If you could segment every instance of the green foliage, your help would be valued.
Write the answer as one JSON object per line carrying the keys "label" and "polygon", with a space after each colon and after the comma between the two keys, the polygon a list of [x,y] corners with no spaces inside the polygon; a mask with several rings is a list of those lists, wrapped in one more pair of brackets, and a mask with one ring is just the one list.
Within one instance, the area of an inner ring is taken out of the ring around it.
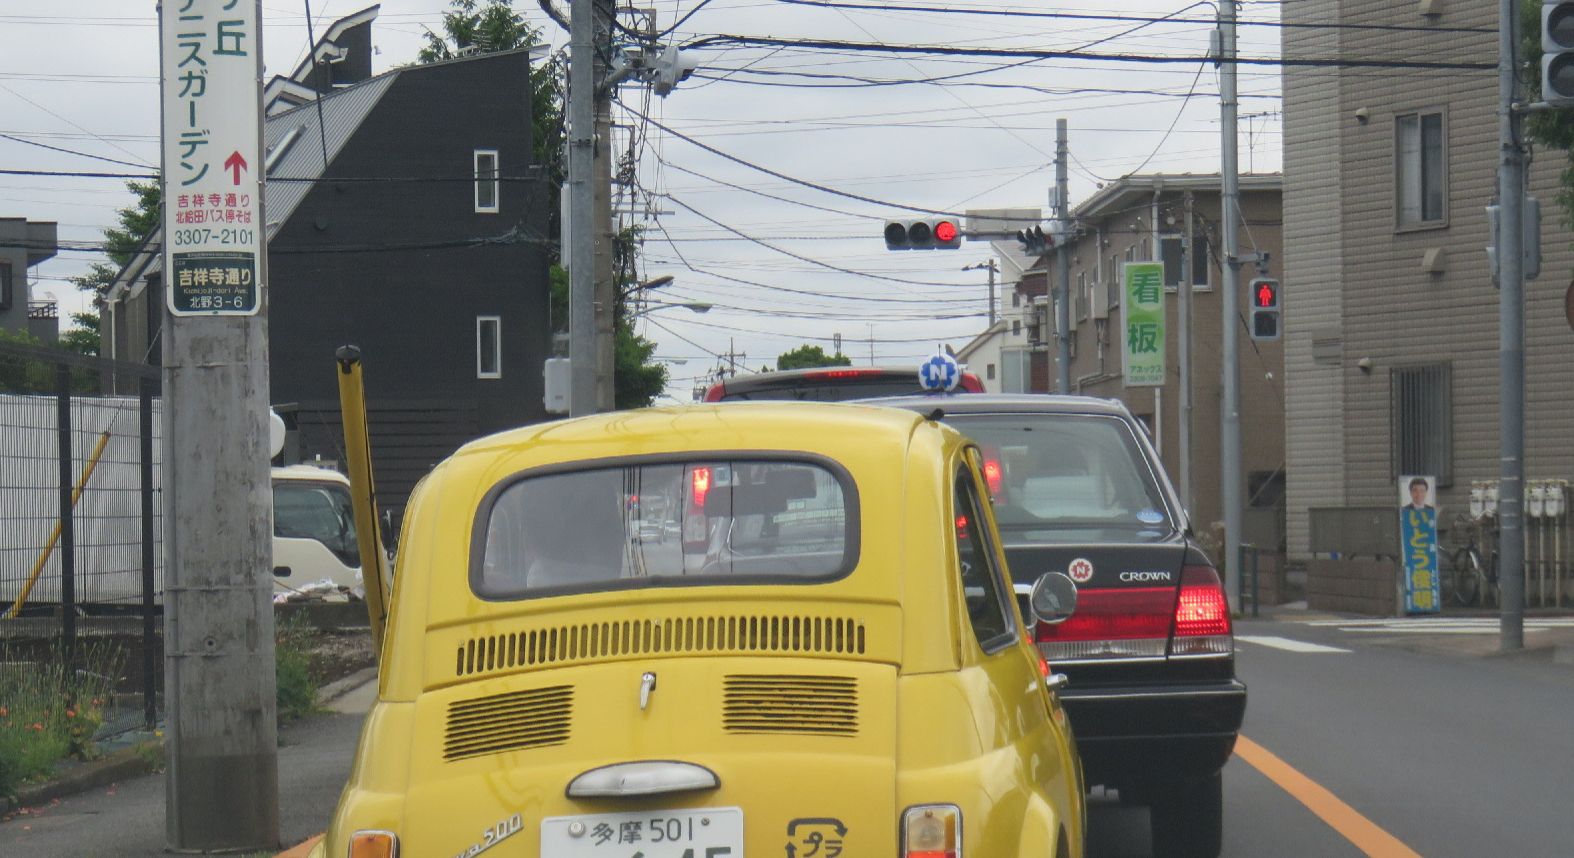
{"label": "green foliage", "polygon": [[[55,385],[53,367],[41,361],[0,354],[0,392],[25,393],[38,393],[53,390]],[[41,342],[27,332],[0,328],[0,343],[34,346],[41,346]]]}
{"label": "green foliage", "polygon": [[[1574,226],[1574,150],[1574,109],[1558,109],[1527,115],[1523,126],[1527,137],[1532,141],[1543,146],[1563,151],[1565,160],[1555,201],[1562,211],[1565,224]],[[1520,10],[1521,54],[1520,79],[1525,101],[1540,101],[1540,70],[1543,51],[1541,45],[1541,0],[1521,0]]]}
{"label": "green foliage", "polygon": [[317,687],[311,656],[312,628],[303,616],[297,615],[280,621],[275,630],[276,690],[276,714],[279,725],[298,719],[315,711]]}
{"label": "green foliage", "polygon": [[615,407],[619,409],[637,408],[650,406],[665,388],[669,369],[660,363],[649,361],[657,345],[633,332],[631,322],[620,320],[616,329],[614,385]]}
{"label": "green foliage", "polygon": [[73,666],[58,652],[51,652],[42,664],[25,654],[0,647],[0,795],[13,795],[25,781],[49,774],[56,763],[68,757],[90,759],[97,754],[93,739],[104,719],[104,711],[124,656],[118,648],[105,645],[86,645],[80,648]]}
{"label": "green foliage", "polygon": [[94,262],[86,274],[71,278],[72,282],[80,289],[101,295],[105,293],[119,272],[132,258],[143,239],[159,225],[162,197],[161,182],[157,179],[149,181],[128,180],[126,187],[136,198],[132,205],[117,210],[118,226],[104,229],[105,251],[114,264]]}
{"label": "green foliage", "polygon": [[777,360],[777,370],[785,370],[832,366],[852,366],[852,359],[842,354],[827,355],[820,345],[805,345],[780,355]]}
{"label": "green foliage", "polygon": [[100,347],[100,316],[95,313],[72,313],[71,318],[76,326],[67,330],[60,335],[58,346],[62,349],[90,356],[98,356]]}

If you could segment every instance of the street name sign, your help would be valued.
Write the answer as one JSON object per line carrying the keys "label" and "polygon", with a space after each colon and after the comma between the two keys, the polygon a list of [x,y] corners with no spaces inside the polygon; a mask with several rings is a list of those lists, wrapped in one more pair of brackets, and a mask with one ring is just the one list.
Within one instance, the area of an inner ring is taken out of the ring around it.
{"label": "street name sign", "polygon": [[163,245],[165,292],[170,311],[177,316],[250,315],[257,313],[261,302],[264,234],[262,197],[260,43],[258,5],[252,0],[165,0],[161,5],[162,156],[164,188]]}

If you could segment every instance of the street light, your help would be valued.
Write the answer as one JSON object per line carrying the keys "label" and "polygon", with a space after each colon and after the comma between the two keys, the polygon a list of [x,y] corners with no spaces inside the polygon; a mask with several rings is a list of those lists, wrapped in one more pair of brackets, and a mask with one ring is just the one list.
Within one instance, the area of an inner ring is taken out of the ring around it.
{"label": "street light", "polygon": [[693,312],[701,314],[708,312],[712,309],[713,304],[702,302],[684,302],[680,303],[670,302],[646,302],[642,308],[628,314],[627,318],[632,319],[641,317],[659,310],[678,308],[688,309]]}
{"label": "street light", "polygon": [[622,295],[626,298],[631,295],[634,295],[648,289],[654,289],[669,285],[674,281],[674,275],[662,275],[647,281],[640,282],[629,286],[623,290]]}
{"label": "street light", "polygon": [[996,322],[995,276],[998,271],[998,265],[996,259],[992,258],[987,261],[964,267],[961,271],[985,270],[989,272],[989,302],[988,325],[992,328]]}

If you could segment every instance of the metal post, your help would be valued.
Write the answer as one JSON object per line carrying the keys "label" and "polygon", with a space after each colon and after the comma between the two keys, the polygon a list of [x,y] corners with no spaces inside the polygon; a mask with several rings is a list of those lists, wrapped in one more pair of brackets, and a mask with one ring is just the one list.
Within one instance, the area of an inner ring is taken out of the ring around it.
{"label": "metal post", "polygon": [[75,665],[76,628],[73,496],[74,473],[71,410],[71,371],[68,363],[56,363],[57,398],[57,451],[59,482],[60,549],[58,553],[61,578],[60,593],[62,619],[61,634],[62,655],[68,667]]}
{"label": "metal post", "polygon": [[1068,197],[1068,169],[1067,120],[1057,118],[1056,187],[1055,216],[1061,228],[1057,237],[1057,264],[1058,294],[1056,311],[1057,327],[1057,372],[1056,391],[1061,394],[1069,394],[1071,390],[1070,353],[1070,285],[1068,245],[1071,231]]}
{"label": "metal post", "polygon": [[1498,202],[1500,207],[1497,257],[1499,272],[1500,354],[1500,492],[1499,496],[1501,612],[1500,617],[1500,646],[1503,651],[1522,650],[1525,587],[1523,523],[1524,411],[1524,336],[1522,218],[1524,190],[1524,154],[1519,142],[1519,118],[1511,108],[1516,99],[1518,4],[1513,0],[1499,0],[1499,114],[1500,162],[1498,172]]}
{"label": "metal post", "polygon": [[566,250],[570,271],[570,414],[580,416],[595,413],[597,404],[597,360],[595,313],[595,247],[596,241],[594,177],[595,123],[594,0],[573,0],[571,8],[571,33],[568,111],[568,166],[570,245]]}
{"label": "metal post", "polygon": [[991,329],[996,323],[997,318],[996,305],[996,274],[998,267],[995,259],[991,258],[988,264],[988,297],[989,301],[988,320],[988,325]]}
{"label": "metal post", "polygon": [[1251,549],[1251,563],[1250,567],[1252,602],[1252,617],[1256,619],[1259,615],[1260,599],[1260,547],[1253,545]]}
{"label": "metal post", "polygon": [[[1220,448],[1223,516],[1225,527],[1225,557],[1238,562],[1242,520],[1241,452],[1237,306],[1239,289],[1236,253],[1238,244],[1239,202],[1237,121],[1235,0],[1223,0],[1219,5],[1221,120],[1221,203],[1223,276],[1221,286],[1222,336],[1222,390]],[[1226,593],[1238,595],[1241,570],[1236,562],[1226,569]],[[1239,598],[1232,609],[1239,611]]]}
{"label": "metal post", "polygon": [[144,701],[144,722],[146,729],[153,730],[157,723],[155,642],[156,638],[155,602],[153,480],[153,379],[139,378],[139,452],[141,519],[142,617],[143,621],[142,686]]}
{"label": "metal post", "polygon": [[1183,194],[1186,236],[1182,244],[1182,269],[1179,288],[1178,315],[1179,411],[1179,473],[1181,501],[1189,515],[1192,508],[1191,479],[1191,442],[1192,420],[1191,351],[1192,278],[1195,256],[1193,213],[1194,198],[1191,190]]}

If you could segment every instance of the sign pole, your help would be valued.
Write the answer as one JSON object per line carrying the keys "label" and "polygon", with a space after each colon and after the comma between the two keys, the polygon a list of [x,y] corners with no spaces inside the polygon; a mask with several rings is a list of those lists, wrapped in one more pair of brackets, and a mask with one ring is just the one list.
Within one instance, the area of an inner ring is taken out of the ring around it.
{"label": "sign pole", "polygon": [[163,211],[162,240],[165,317],[162,329],[163,397],[165,673],[168,758],[165,835],[170,852],[273,850],[279,843],[277,744],[271,562],[272,510],[269,477],[265,222],[262,199],[262,74],[260,1],[184,0],[160,5]]}

